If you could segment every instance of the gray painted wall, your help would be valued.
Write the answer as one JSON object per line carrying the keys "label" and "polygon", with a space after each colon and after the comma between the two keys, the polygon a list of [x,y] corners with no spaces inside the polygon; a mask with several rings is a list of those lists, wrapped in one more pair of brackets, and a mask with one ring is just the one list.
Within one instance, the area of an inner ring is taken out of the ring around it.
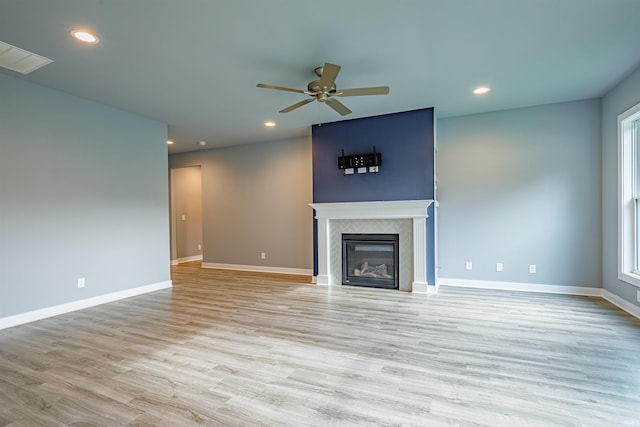
{"label": "gray painted wall", "polygon": [[[203,215],[203,262],[212,263],[302,269],[312,269],[312,210],[308,205],[312,200],[311,137],[306,138],[269,142],[173,155],[169,158],[170,168],[200,165],[202,173]],[[261,259],[261,252],[266,252],[266,259]]]}
{"label": "gray painted wall", "polygon": [[[5,75],[0,76],[0,318],[83,299],[170,280],[169,266],[166,125],[58,92]],[[86,288],[77,289],[78,277],[86,277]]]}
{"label": "gray painted wall", "polygon": [[201,171],[200,165],[190,167],[178,168],[171,170],[172,187],[171,185],[172,212],[171,216],[173,224],[172,232],[175,232],[175,245],[172,249],[172,259],[177,260],[202,255],[202,250],[197,247],[202,244],[202,194]]}
{"label": "gray painted wall", "polygon": [[[438,147],[437,161],[439,212],[439,276],[445,278],[590,287],[601,287],[601,225],[600,100],[580,101],[474,115],[439,120],[437,129]],[[528,273],[529,264],[537,264],[537,274]],[[504,272],[496,272],[496,262],[504,262]],[[473,271],[465,270],[465,261],[473,261]]]}
{"label": "gray painted wall", "polygon": [[618,192],[617,121],[618,115],[622,113],[640,102],[640,67],[615,87],[603,98],[602,105],[602,180],[603,196],[602,213],[603,221],[602,225],[603,241],[603,284],[604,288],[631,303],[639,306],[636,292],[639,288],[625,282],[618,280],[618,240],[617,236],[618,218]]}

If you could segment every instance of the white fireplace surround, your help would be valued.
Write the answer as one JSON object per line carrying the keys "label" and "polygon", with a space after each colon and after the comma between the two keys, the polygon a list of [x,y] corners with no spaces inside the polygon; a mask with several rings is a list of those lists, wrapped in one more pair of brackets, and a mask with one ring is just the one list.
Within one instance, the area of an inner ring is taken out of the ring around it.
{"label": "white fireplace surround", "polygon": [[315,282],[319,285],[333,285],[340,284],[342,280],[333,276],[331,271],[332,257],[340,256],[332,252],[331,232],[332,222],[342,220],[382,220],[405,219],[412,220],[413,227],[412,238],[412,267],[411,291],[415,293],[425,293],[430,292],[427,282],[427,231],[426,227],[427,209],[434,201],[430,200],[409,200],[405,201],[340,202],[336,203],[313,203],[309,205],[316,211],[315,217],[317,221],[317,236],[318,271]]}

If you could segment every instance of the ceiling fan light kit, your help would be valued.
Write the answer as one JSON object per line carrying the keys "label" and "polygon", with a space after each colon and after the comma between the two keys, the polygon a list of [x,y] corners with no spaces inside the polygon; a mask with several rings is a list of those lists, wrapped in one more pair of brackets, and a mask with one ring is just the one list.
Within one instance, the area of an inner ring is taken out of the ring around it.
{"label": "ceiling fan light kit", "polygon": [[261,83],[256,85],[257,87],[298,93],[309,95],[311,98],[298,102],[279,111],[281,113],[287,113],[316,100],[327,105],[340,114],[344,116],[353,112],[334,97],[377,95],[385,95],[389,93],[389,87],[385,86],[358,88],[337,90],[335,83],[338,74],[341,69],[340,65],[330,63],[326,63],[321,67],[317,67],[313,70],[320,79],[311,81],[307,86],[307,90],[298,89]]}

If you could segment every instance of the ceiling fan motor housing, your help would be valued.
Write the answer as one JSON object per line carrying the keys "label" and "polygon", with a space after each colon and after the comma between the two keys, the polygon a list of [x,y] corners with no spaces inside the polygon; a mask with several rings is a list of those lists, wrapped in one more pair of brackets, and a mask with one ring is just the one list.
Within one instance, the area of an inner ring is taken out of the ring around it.
{"label": "ceiling fan motor housing", "polygon": [[325,89],[322,85],[320,81],[321,80],[313,80],[315,81],[311,81],[308,85],[307,88],[309,92],[314,92],[315,94],[322,93],[334,92],[336,91],[335,84],[332,85],[332,86]]}

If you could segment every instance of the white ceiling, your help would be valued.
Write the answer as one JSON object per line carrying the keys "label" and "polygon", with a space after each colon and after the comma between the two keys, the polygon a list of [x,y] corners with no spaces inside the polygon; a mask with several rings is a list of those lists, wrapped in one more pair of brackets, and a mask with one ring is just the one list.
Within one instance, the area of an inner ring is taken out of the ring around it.
{"label": "white ceiling", "polygon": [[[0,0],[0,40],[52,59],[53,63],[25,76],[4,69],[0,72],[168,123],[173,153],[201,149],[196,141],[204,140],[214,147],[308,135],[312,124],[397,112],[434,106],[439,118],[601,96],[640,64],[640,0],[179,0]],[[349,97],[340,99],[355,113],[344,118],[328,107],[316,102],[284,115],[277,111],[302,99],[307,95],[256,88],[258,82],[304,89],[314,77],[313,68],[332,61],[343,66],[337,81],[338,88],[390,85],[388,96]],[[68,34],[75,28],[89,29],[97,34],[101,42],[94,46],[79,45]],[[470,93],[479,84],[490,84],[492,92],[481,98]],[[279,125],[269,130],[261,123],[272,118]]]}

